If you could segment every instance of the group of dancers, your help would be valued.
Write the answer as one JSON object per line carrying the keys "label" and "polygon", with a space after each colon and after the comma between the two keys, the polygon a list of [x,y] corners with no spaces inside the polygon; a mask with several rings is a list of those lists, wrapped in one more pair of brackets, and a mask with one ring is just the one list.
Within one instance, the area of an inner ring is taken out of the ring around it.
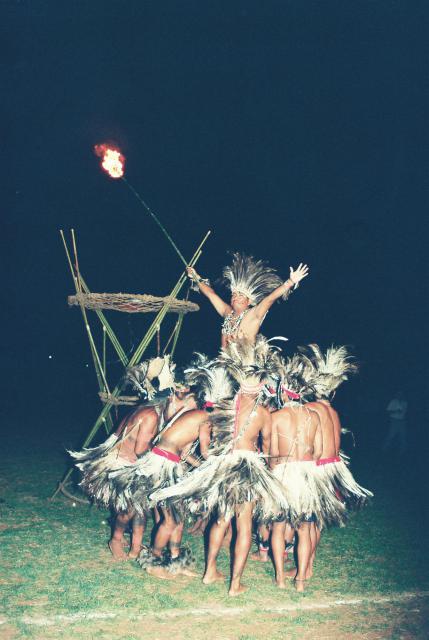
{"label": "group of dancers", "polygon": [[[231,544],[233,557],[228,595],[237,596],[246,589],[241,580],[251,547],[253,527],[257,528],[259,545],[254,558],[266,562],[271,547],[277,588],[286,589],[286,576],[293,577],[296,590],[302,592],[313,573],[313,564],[323,528],[345,524],[349,511],[363,504],[372,494],[357,483],[350,471],[347,457],[340,451],[341,423],[330,401],[336,389],[357,368],[345,347],[332,347],[323,353],[317,345],[310,345],[285,358],[277,343],[281,338],[268,340],[258,332],[267,313],[276,300],[286,299],[308,274],[308,266],[300,264],[284,283],[270,266],[237,252],[222,274],[232,294],[228,305],[192,267],[187,270],[193,286],[206,296],[223,319],[221,349],[214,359],[198,353],[179,381],[174,381],[174,366],[169,357],[151,359],[127,371],[126,378],[142,395],[143,403],[123,419],[115,433],[98,447],[71,453],[82,475],[81,487],[93,501],[111,509],[116,515],[109,547],[116,560],[135,559],[150,575],[170,580],[179,575],[196,576],[190,551],[181,547],[185,520],[194,519],[193,531],[208,529],[208,549],[202,582],[207,585],[226,579],[216,566],[221,546]],[[285,572],[285,550],[296,539],[296,569]],[[142,544],[147,518],[152,511],[155,522],[151,548]],[[128,551],[124,533],[131,526],[131,543]]]}

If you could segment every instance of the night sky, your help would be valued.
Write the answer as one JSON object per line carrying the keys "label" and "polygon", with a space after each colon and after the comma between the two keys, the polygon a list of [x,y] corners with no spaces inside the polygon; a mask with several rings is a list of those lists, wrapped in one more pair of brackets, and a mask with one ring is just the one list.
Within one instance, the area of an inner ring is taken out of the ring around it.
{"label": "night sky", "polygon": [[[340,396],[344,412],[364,407],[382,416],[386,403],[398,388],[404,388],[416,407],[427,388],[425,295],[428,198],[428,6],[427,2],[381,1],[271,2],[120,1],[2,1],[2,63],[3,215],[4,371],[6,375],[3,409],[31,418],[30,405],[39,421],[74,416],[84,434],[99,411],[96,383],[79,309],[68,309],[65,298],[74,291],[58,229],[76,229],[81,270],[92,291],[168,294],[183,268],[168,243],[123,182],[108,179],[91,150],[96,143],[113,140],[127,157],[126,177],[159,216],[186,257],[190,255],[208,229],[213,230],[197,268],[215,282],[231,251],[240,250],[269,261],[284,276],[301,261],[310,264],[310,275],[287,303],[275,304],[263,326],[263,334],[289,336],[289,350],[309,342],[350,344],[361,365],[361,375]],[[184,365],[194,349],[216,353],[220,322],[206,300],[192,293],[202,310],[186,318],[177,358]],[[128,350],[141,339],[150,317],[125,316],[111,312],[107,316]],[[116,365],[110,365],[110,383],[116,383]]]}

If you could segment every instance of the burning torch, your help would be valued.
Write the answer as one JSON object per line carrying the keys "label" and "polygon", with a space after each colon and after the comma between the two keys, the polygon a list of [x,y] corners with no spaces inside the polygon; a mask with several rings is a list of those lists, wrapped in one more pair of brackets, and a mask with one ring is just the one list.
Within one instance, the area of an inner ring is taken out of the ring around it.
{"label": "burning torch", "polygon": [[156,215],[150,208],[131,184],[125,179],[124,172],[125,158],[119,150],[106,144],[99,144],[94,146],[94,151],[96,155],[102,159],[101,165],[111,178],[116,179],[121,179],[128,187],[150,215],[155,221],[166,237],[183,263],[187,267],[188,263],[169,234]]}

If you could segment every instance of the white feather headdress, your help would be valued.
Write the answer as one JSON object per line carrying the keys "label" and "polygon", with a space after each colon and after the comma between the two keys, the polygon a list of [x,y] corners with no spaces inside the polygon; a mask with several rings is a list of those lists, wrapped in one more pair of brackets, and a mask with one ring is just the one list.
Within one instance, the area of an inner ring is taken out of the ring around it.
{"label": "white feather headdress", "polygon": [[199,353],[195,353],[195,359],[191,366],[184,371],[186,381],[188,385],[197,387],[198,391],[198,396],[211,406],[219,405],[223,401],[233,396],[235,391],[233,381],[228,371],[225,367],[219,365],[217,361],[209,360],[206,355]]}
{"label": "white feather headdress", "polygon": [[306,347],[299,349],[300,353],[299,357],[302,367],[302,375],[308,385],[313,391],[317,398],[327,398],[338,388],[340,384],[348,379],[349,375],[358,372],[358,365],[352,361],[351,356],[345,346],[336,347],[332,346],[323,354],[319,346],[315,344],[311,344]]}
{"label": "white feather headdress", "polygon": [[270,267],[262,260],[256,260],[252,257],[237,252],[232,254],[233,258],[232,264],[224,268],[223,272],[223,276],[232,292],[240,292],[250,299],[250,305],[256,305],[266,296],[283,283],[283,282],[274,269]]}
{"label": "white feather headdress", "polygon": [[282,365],[282,361],[279,349],[270,345],[267,339],[263,335],[258,335],[255,344],[245,340],[238,341],[229,343],[220,353],[217,359],[220,365],[226,368],[230,374],[241,386],[246,385],[254,385],[260,383],[265,383],[270,380],[279,376]]}

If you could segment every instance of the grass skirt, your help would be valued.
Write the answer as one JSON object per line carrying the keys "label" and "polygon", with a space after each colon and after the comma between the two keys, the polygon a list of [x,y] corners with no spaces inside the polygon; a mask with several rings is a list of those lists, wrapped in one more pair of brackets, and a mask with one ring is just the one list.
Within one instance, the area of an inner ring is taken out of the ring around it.
{"label": "grass skirt", "polygon": [[373,493],[358,484],[347,466],[345,459],[342,457],[326,464],[319,464],[316,468],[316,472],[328,488],[343,501],[348,508],[353,509],[357,509],[363,506],[367,502],[369,498],[373,497]]}
{"label": "grass skirt", "polygon": [[345,521],[346,511],[344,504],[336,497],[335,493],[329,485],[325,483],[317,472],[315,461],[290,461],[285,463],[278,464],[273,471],[274,476],[280,481],[284,489],[289,505],[289,511],[286,519],[295,528],[307,519],[314,516],[319,527],[335,523],[340,524]]}
{"label": "grass skirt", "polygon": [[185,476],[176,486],[155,492],[150,496],[154,502],[168,498],[172,501],[184,501],[187,510],[192,513],[204,517],[216,514],[217,518],[231,519],[235,514],[236,509],[248,502],[254,503],[254,514],[260,521],[268,522],[277,518],[288,510],[288,506],[283,488],[266,466],[263,458],[255,452],[244,450],[236,450],[230,453],[210,457],[199,467]]}
{"label": "grass skirt", "polygon": [[110,473],[118,469],[132,468],[136,463],[124,458],[119,455],[116,446],[118,442],[118,438],[114,433],[103,443],[97,447],[85,449],[79,452],[69,451],[69,455],[76,460],[76,467],[81,471],[82,477],[79,485],[86,494],[99,505],[114,509],[116,512],[127,511],[129,507],[117,494],[115,485],[110,477]]}
{"label": "grass skirt", "polygon": [[[184,467],[182,463],[172,461],[149,451],[132,466],[125,466],[121,469],[112,471],[109,475],[109,479],[114,486],[115,495],[121,498],[116,506],[128,505],[140,515],[155,505],[149,502],[149,495],[157,490],[174,487],[184,473]],[[181,504],[167,499],[156,502],[158,506],[165,507],[171,509],[172,514],[177,522],[182,521],[183,511]]]}

